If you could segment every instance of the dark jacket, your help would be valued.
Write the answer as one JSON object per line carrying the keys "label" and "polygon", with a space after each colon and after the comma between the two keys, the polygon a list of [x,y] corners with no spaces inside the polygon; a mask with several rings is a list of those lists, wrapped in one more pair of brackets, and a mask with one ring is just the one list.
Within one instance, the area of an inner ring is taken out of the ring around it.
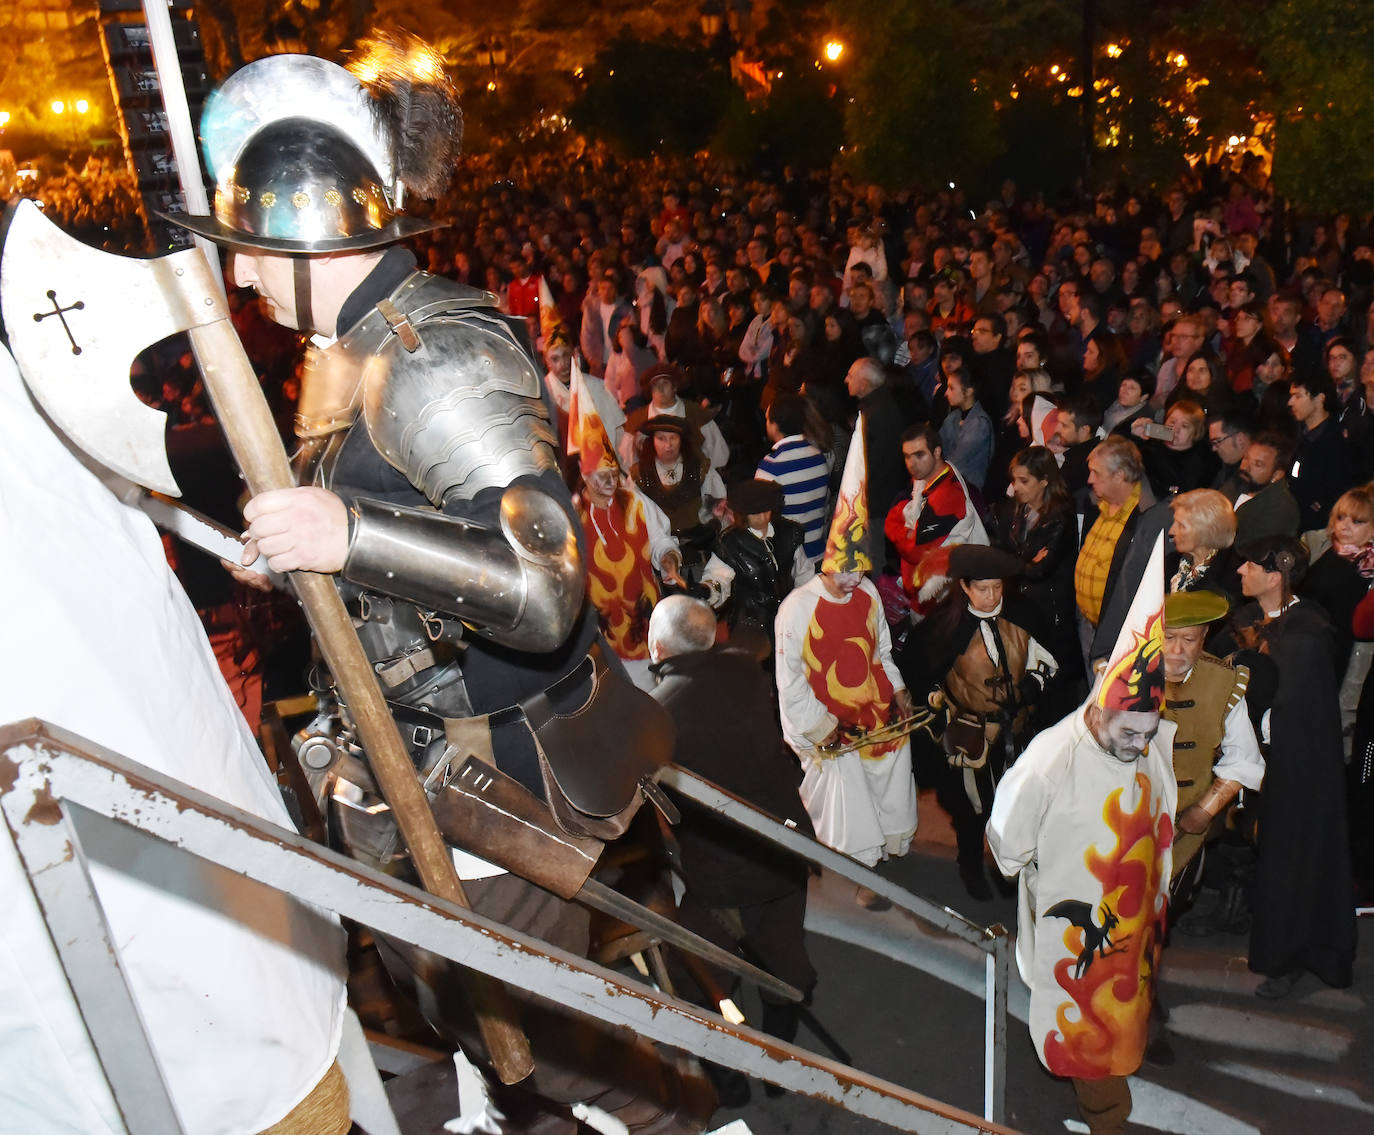
{"label": "dark jacket", "polygon": [[736,573],[732,585],[728,623],[732,629],[741,624],[761,628],[772,638],[776,616],[781,602],[793,588],[792,568],[797,550],[804,545],[804,531],[798,523],[781,518],[773,520],[773,536],[765,540],[748,528],[731,528],[722,533],[716,544],[715,554]]}
{"label": "dark jacket", "polygon": [[[660,680],[652,695],[668,711],[676,727],[675,762],[738,796],[780,820],[793,820],[801,831],[810,835],[813,829],[798,793],[801,771],[785,747],[772,703],[765,671],[748,655],[718,646],[712,650],[677,655],[654,666]],[[806,886],[806,864],[692,802],[677,796],[683,820],[675,829],[682,851],[684,873],[689,893],[706,906],[731,906],[766,901]]]}
{"label": "dark jacket", "polygon": [[1090,646],[1089,661],[1109,656],[1148,566],[1156,538],[1168,528],[1173,516],[1168,504],[1156,500],[1148,482],[1142,480],[1140,501],[1128,517],[1114,551],[1105,589],[1102,613]]}
{"label": "dark jacket", "polygon": [[1299,531],[1325,527],[1331,509],[1337,498],[1354,483],[1355,473],[1337,418],[1329,416],[1318,427],[1302,434],[1298,440],[1289,485],[1300,511]]}
{"label": "dark jacket", "polygon": [[[1237,528],[1234,545],[1240,546],[1262,537],[1272,535],[1296,536],[1299,532],[1300,510],[1285,478],[1263,488],[1236,509]],[[1233,480],[1223,484],[1221,490],[1234,505],[1241,493],[1240,486]]]}

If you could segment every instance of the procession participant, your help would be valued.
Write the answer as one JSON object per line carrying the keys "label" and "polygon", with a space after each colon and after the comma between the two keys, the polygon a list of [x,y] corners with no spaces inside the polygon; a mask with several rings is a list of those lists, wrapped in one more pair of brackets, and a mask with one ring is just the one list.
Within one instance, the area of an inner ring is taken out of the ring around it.
{"label": "procession participant", "polygon": [[[285,829],[293,826],[265,762],[221,674],[196,612],[167,563],[161,541],[145,514],[117,498],[83,455],[74,454],[30,400],[8,351],[0,350],[0,476],[5,489],[0,516],[0,585],[20,597],[6,620],[6,680],[0,684],[0,723],[37,717]],[[348,1094],[336,1065],[345,1008],[343,934],[332,920],[286,895],[115,825],[83,836],[83,851],[112,943],[178,1117],[188,1130],[246,1135],[282,1124],[282,1131],[342,1135],[350,1129]],[[5,912],[0,967],[0,1128],[21,1132],[123,1132],[126,1128],[13,842],[0,835],[0,902]],[[159,868],[161,884],[127,866],[136,859]]]}
{"label": "procession participant", "polygon": [[728,605],[727,624],[732,632],[739,626],[752,626],[766,631],[771,643],[778,607],[789,592],[815,576],[815,569],[805,550],[805,533],[801,526],[782,517],[783,492],[778,482],[756,479],[736,482],[727,492],[727,502],[732,518],[730,526],[721,534],[701,578],[711,607],[720,609]]}
{"label": "procession participant", "polygon": [[713,472],[721,469],[729,462],[729,449],[710,409],[683,399],[681,393],[688,381],[686,373],[673,363],[655,363],[643,372],[638,381],[649,402],[630,413],[624,424],[624,439],[620,451],[623,458],[632,462],[639,437],[653,418],[667,416],[687,420],[696,432],[698,449],[707,459]]}
{"label": "procession participant", "polygon": [[929,615],[949,586],[948,559],[950,549],[961,543],[989,544],[988,536],[959,471],[945,461],[939,433],[927,423],[909,426],[901,435],[901,451],[911,483],[908,493],[893,505],[885,517],[884,532],[898,552],[901,561],[902,587],[911,605],[911,621],[918,622]]}
{"label": "procession participant", "polygon": [[[1346,833],[1346,793],[1333,630],[1320,605],[1296,596],[1308,564],[1307,550],[1297,538],[1275,535],[1238,548],[1242,589],[1249,601],[1237,611],[1214,645],[1219,650],[1233,650],[1252,670],[1253,713],[1260,715],[1260,740],[1265,743],[1266,775],[1258,815],[1258,850],[1253,887],[1249,967],[1266,978],[1255,989],[1258,996],[1275,999],[1287,996],[1308,969],[1329,986],[1343,988],[1351,984],[1356,941],[1350,854]],[[1263,697],[1258,694],[1261,676],[1268,687]]]}
{"label": "procession participant", "polygon": [[[437,777],[476,756],[570,819],[577,807],[551,770],[555,762],[599,760],[604,781],[621,774],[628,802],[617,819],[628,823],[663,715],[606,663],[586,586],[580,527],[560,471],[557,444],[522,321],[501,315],[493,296],[417,270],[412,253],[391,244],[435,225],[398,213],[399,193],[435,196],[451,170],[461,120],[436,55],[417,61],[384,42],[377,57],[357,60],[374,96],[342,68],[304,55],[260,59],[231,76],[208,102],[200,131],[217,188],[213,217],[176,217],[176,222],[233,249],[233,280],[262,294],[275,321],[314,335],[298,412],[302,486],[260,494],[248,501],[245,564],[262,552],[274,570],[334,574],[420,777]],[[568,1043],[569,1026],[558,1013],[526,1003],[520,1016],[537,1057],[531,1088],[560,1104],[596,1097],[603,1108],[655,1111],[667,1068],[653,1052],[587,1041]],[[589,944],[587,912],[465,850],[453,851],[474,910],[575,953]],[[381,797],[332,768],[331,821],[350,855],[402,875],[409,866]],[[453,967],[390,942],[382,953],[398,983],[419,990],[431,1023],[472,1052],[475,1033]],[[619,748],[572,754],[558,738],[564,721],[596,721],[608,700],[637,706],[642,735],[618,718]],[[700,1129],[690,1092],[671,1105],[664,1121],[686,1132]],[[361,757],[344,707],[334,744]],[[410,114],[405,131],[384,112],[405,105]]]}
{"label": "procession participant", "polygon": [[625,415],[607,390],[602,380],[583,373],[577,364],[576,353],[565,326],[561,322],[552,326],[544,340],[543,353],[548,368],[543,379],[544,389],[553,405],[560,440],[566,449],[568,440],[569,420],[574,369],[578,370],[584,387],[594,401],[599,416],[612,442],[618,444],[623,434]]}
{"label": "procession participant", "polygon": [[1160,720],[1164,693],[1163,634],[1163,538],[1157,535],[1148,568],[1104,670],[1084,707],[1037,736],[1009,770],[998,788],[987,830],[989,845],[1004,876],[1019,874],[1017,965],[1030,990],[1029,1027],[1040,1058],[1051,1074],[1072,1079],[1082,1117],[1092,1133],[1122,1132],[1132,1104],[1127,1079],[1141,1064],[1165,923],[1176,790],[1169,754],[1174,726]]}
{"label": "procession participant", "polygon": [[[650,650],[658,683],[652,693],[671,715],[677,731],[674,761],[771,815],[810,835],[811,824],[798,793],[799,772],[788,754],[772,710],[767,679],[750,656],[716,645],[716,620],[706,603],[683,596],[668,596],[655,609],[650,621]],[[809,995],[817,979],[806,950],[804,929],[808,873],[805,862],[681,797],[683,818],[675,830],[681,851],[685,893],[679,907],[679,921],[694,932],[727,948],[740,950],[774,975]],[[763,991],[760,1029],[786,1042],[795,1039],[800,1008]]]}
{"label": "procession participant", "polygon": [[[908,739],[903,736],[863,744],[863,736],[913,712],[912,700],[891,657],[890,638],[877,590],[864,574],[872,569],[863,424],[860,419],[850,448],[820,574],[795,590],[782,603],[776,623],[776,671],[783,733],[801,762],[804,773],[801,794],[820,841],[871,866],[884,858],[906,854],[917,825],[917,804]],[[856,749],[836,755],[826,749],[858,741]],[[859,901],[874,906],[876,897],[860,892]]]}
{"label": "procession participant", "polygon": [[969,895],[980,902],[993,898],[984,871],[984,831],[997,784],[1020,751],[1036,700],[1059,667],[1055,659],[1026,629],[1024,613],[1004,605],[1005,581],[1021,575],[1022,561],[1006,551],[978,545],[960,545],[950,552],[949,571],[958,588],[912,638],[902,660],[909,688],[928,691],[927,701],[944,719],[936,781],[936,798],[952,819],[957,838],[959,875]]}
{"label": "procession participant", "polygon": [[1217,658],[1203,649],[1209,625],[1226,616],[1230,607],[1224,596],[1204,590],[1169,594],[1165,604],[1164,660],[1166,687],[1164,718],[1176,726],[1172,752],[1178,792],[1173,853],[1174,895],[1186,869],[1193,863],[1215,825],[1243,788],[1257,792],[1263,780],[1265,768],[1244,696],[1249,682],[1249,669]]}
{"label": "procession participant", "polygon": [[649,691],[654,687],[649,670],[648,631],[650,616],[662,593],[656,571],[667,581],[681,587],[687,586],[680,573],[682,559],[665,513],[624,478],[597,407],[588,395],[585,378],[573,368],[568,452],[577,457],[586,488],[578,506],[588,550],[588,594],[598,613],[605,638],[637,685]]}
{"label": "procession participant", "polygon": [[696,447],[697,435],[686,419],[662,414],[645,422],[637,435],[642,437],[638,459],[631,468],[631,478],[643,495],[657,504],[668,517],[672,533],[699,572],[714,542],[718,525],[715,508],[727,496],[723,481]]}

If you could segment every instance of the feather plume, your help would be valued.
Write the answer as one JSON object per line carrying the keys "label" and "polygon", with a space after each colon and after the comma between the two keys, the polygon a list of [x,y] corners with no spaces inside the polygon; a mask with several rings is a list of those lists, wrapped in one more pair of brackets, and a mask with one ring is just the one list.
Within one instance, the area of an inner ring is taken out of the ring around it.
{"label": "feather plume", "polygon": [[461,149],[463,118],[456,91],[445,71],[442,57],[420,38],[404,32],[380,32],[359,42],[359,51],[347,66],[370,95],[371,109],[392,150],[395,202],[398,209],[405,190],[428,200],[441,196],[448,184]]}

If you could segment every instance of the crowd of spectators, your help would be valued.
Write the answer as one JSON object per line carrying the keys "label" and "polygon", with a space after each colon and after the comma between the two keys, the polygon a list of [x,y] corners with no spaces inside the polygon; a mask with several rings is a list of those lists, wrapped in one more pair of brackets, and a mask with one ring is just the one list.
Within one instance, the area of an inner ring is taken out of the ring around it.
{"label": "crowd of spectators", "polygon": [[[568,350],[626,416],[614,440],[638,486],[672,518],[691,590],[712,558],[728,560],[729,489],[760,477],[782,486],[774,516],[801,524],[804,558],[815,567],[860,410],[868,463],[868,505],[877,539],[872,572],[899,658],[922,649],[922,623],[941,602],[961,602],[939,556],[958,540],[993,542],[1023,561],[1015,591],[1036,609],[1034,634],[1060,664],[1036,719],[1079,705],[1096,661],[1109,652],[1159,532],[1167,537],[1169,588],[1218,591],[1234,608],[1208,641],[1251,650],[1250,710],[1272,768],[1325,762],[1337,775],[1306,778],[1323,799],[1309,811],[1350,830],[1286,882],[1293,889],[1351,876],[1361,898],[1373,893],[1374,757],[1374,684],[1366,682],[1374,627],[1374,275],[1374,231],[1355,217],[1299,218],[1274,197],[1257,160],[1197,169],[1160,196],[1120,189],[1054,203],[1005,183],[995,200],[970,204],[958,190],[888,192],[840,173],[757,179],[701,160],[623,164],[593,149],[571,163],[562,155],[466,160],[452,191],[432,209],[450,224],[414,245],[421,267],[492,292],[505,312],[526,319],[554,403],[567,400],[567,360],[543,348]],[[1318,713],[1338,713],[1330,754],[1281,753],[1295,712]],[[296,357],[280,341],[250,349],[289,410]],[[1280,636],[1239,632],[1279,620],[1298,602],[1316,650],[1300,654]],[[150,400],[195,417],[194,386],[162,379]],[[1330,699],[1284,702],[1294,666],[1330,685]],[[1248,915],[1233,904],[1214,930],[1240,929]],[[251,303],[238,316],[256,326]]]}

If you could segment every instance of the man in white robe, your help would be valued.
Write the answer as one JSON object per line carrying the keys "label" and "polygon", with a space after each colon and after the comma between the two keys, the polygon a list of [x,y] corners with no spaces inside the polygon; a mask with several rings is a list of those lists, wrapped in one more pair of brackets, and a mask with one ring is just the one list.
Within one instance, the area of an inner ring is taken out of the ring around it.
{"label": "man in white robe", "polygon": [[[862,415],[849,451],[821,573],[786,596],[776,619],[776,673],[783,733],[803,766],[802,798],[820,841],[870,866],[887,857],[905,855],[917,826],[917,799],[908,738],[903,736],[866,744],[844,753],[829,752],[913,712],[911,697],[892,659],[890,637],[876,588],[862,574],[872,569],[866,501],[866,460]],[[859,902],[872,906],[874,901],[861,891]]]}
{"label": "man in white robe", "polygon": [[1155,557],[1108,665],[1086,705],[1036,737],[999,783],[987,829],[988,843],[1004,876],[1019,874],[1017,965],[1030,991],[1029,1030],[1043,1064],[1052,1074],[1072,1079],[1081,1112],[1093,1135],[1122,1132],[1132,1104],[1126,1077],[1138,1069],[1143,1057],[1165,926],[1177,789],[1171,757],[1174,726],[1161,718],[1164,684],[1162,540],[1156,542]]}

